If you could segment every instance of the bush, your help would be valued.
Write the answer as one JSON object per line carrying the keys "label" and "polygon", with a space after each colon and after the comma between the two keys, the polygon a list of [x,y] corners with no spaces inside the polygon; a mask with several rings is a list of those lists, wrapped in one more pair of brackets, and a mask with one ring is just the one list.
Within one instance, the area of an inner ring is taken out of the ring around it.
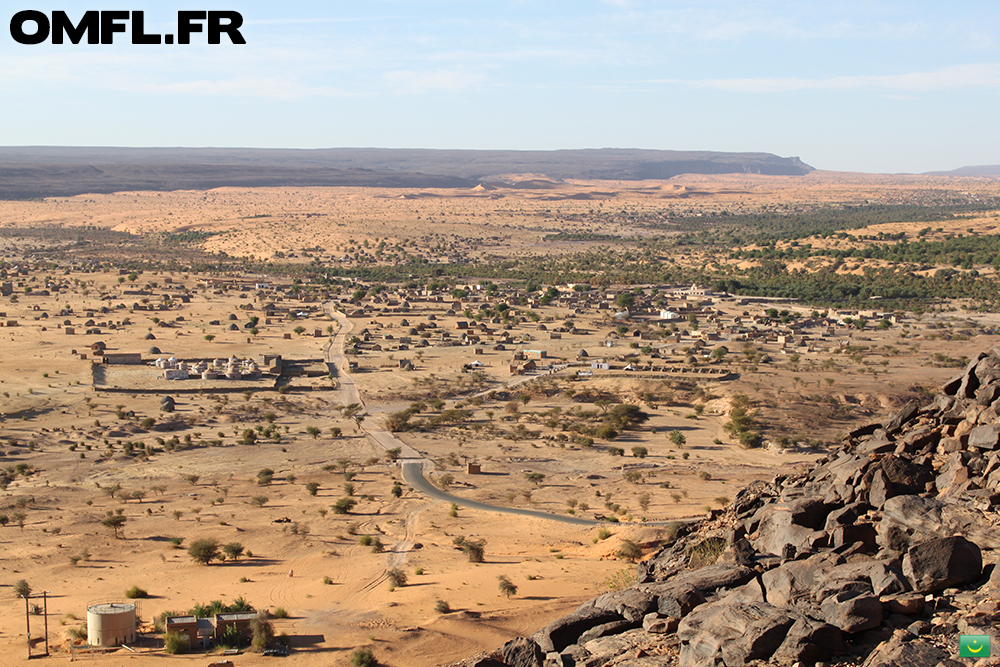
{"label": "bush", "polygon": [[407,581],[407,575],[401,570],[397,568],[388,570],[387,575],[392,587],[401,587],[406,585]]}
{"label": "bush", "polygon": [[257,651],[262,651],[270,645],[274,638],[273,627],[271,623],[265,618],[263,612],[251,621],[252,638],[251,643],[252,648]]}
{"label": "bush", "polygon": [[148,592],[134,584],[132,587],[126,590],[125,594],[126,598],[131,599],[144,598],[148,597]]}
{"label": "bush", "polygon": [[310,482],[305,485],[306,489],[310,496],[316,496],[318,491],[320,487],[319,483],[315,482]]}
{"label": "bush", "polygon": [[285,608],[281,607],[277,607],[272,614],[274,618],[285,619],[289,618],[289,614]]}
{"label": "bush", "polygon": [[32,589],[26,580],[22,579],[16,582],[13,587],[13,591],[16,597],[22,598],[26,598],[30,596]]}
{"label": "bush", "polygon": [[375,658],[371,650],[366,648],[354,650],[351,659],[351,667],[378,667],[379,664]]}
{"label": "bush", "polygon": [[448,602],[442,599],[438,599],[435,603],[435,611],[440,614],[446,614],[452,611],[450,606]]}
{"label": "bush", "polygon": [[480,563],[484,562],[485,545],[485,541],[480,540],[475,542],[469,541],[463,541],[461,547],[469,562]]}
{"label": "bush", "polygon": [[642,557],[642,552],[639,546],[631,540],[623,539],[620,547],[616,554],[617,557],[634,562]]}
{"label": "bush", "polygon": [[336,514],[348,514],[356,506],[356,502],[353,498],[345,497],[337,501],[332,507],[333,512]]}
{"label": "bush", "polygon": [[164,649],[166,653],[172,655],[184,652],[187,647],[187,642],[183,640],[180,634],[175,631],[170,631],[164,634]]}
{"label": "bush", "polygon": [[220,560],[220,546],[218,541],[213,538],[203,538],[192,542],[188,549],[189,554],[195,562],[205,565],[210,564],[212,560]]}
{"label": "bush", "polygon": [[185,538],[178,537],[174,537],[170,539],[171,544],[175,549],[180,547],[184,539]]}
{"label": "bush", "polygon": [[222,549],[226,556],[236,562],[245,550],[244,546],[238,542],[231,542],[223,546]]}
{"label": "bush", "polygon": [[509,598],[517,593],[517,587],[509,578],[504,575],[498,575],[498,585],[501,593],[509,599]]}
{"label": "bush", "polygon": [[366,534],[361,536],[359,540],[359,546],[371,546],[374,542],[374,538],[370,535]]}

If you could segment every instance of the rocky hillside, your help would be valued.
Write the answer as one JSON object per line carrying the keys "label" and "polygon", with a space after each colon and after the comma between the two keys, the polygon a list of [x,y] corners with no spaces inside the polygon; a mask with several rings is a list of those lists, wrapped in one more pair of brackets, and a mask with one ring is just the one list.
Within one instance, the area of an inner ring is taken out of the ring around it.
{"label": "rocky hillside", "polygon": [[638,583],[626,589],[601,595],[528,637],[511,641],[495,652],[464,661],[462,667],[734,667],[740,665],[862,665],[866,667],[941,667],[1000,664],[1000,658],[959,659],[959,635],[991,635],[993,655],[1000,655],[1000,568],[994,568],[1000,543],[997,509],[1000,497],[1000,347],[975,359],[928,404],[909,403],[883,424],[871,424],[851,432],[840,447],[808,473],[756,483],[741,490],[734,502],[717,516],[681,528],[677,539],[638,566]]}

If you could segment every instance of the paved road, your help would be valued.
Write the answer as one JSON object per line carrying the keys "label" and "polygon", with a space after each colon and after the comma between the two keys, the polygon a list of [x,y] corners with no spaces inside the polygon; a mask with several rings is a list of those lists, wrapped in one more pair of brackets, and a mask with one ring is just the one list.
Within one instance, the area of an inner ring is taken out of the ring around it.
{"label": "paved road", "polygon": [[590,526],[601,524],[607,525],[607,522],[603,522],[566,515],[558,515],[539,511],[504,507],[487,504],[446,493],[429,482],[423,474],[423,461],[417,460],[404,460],[402,464],[402,477],[413,488],[428,496],[465,507],[487,511],[528,516],[572,524]]}

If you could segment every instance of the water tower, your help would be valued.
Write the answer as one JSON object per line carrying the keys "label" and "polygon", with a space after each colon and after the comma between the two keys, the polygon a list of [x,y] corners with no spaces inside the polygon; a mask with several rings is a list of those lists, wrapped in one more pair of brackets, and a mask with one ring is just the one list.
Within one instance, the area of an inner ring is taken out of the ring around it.
{"label": "water tower", "polygon": [[136,604],[132,602],[116,601],[103,601],[90,604],[87,610],[88,644],[92,646],[112,647],[134,642],[136,637],[137,613]]}

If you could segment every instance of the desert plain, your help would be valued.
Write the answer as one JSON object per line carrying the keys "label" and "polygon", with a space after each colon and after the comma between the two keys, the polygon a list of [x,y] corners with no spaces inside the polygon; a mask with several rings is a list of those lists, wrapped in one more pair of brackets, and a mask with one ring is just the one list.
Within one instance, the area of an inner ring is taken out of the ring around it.
{"label": "desert plain", "polygon": [[[0,202],[3,295],[0,299],[0,449],[5,485],[0,501],[0,579],[9,603],[0,606],[0,665],[21,664],[44,650],[43,627],[47,620],[50,658],[112,665],[210,662],[217,651],[165,654],[156,618],[213,602],[242,600],[272,614],[275,633],[288,635],[294,665],[349,665],[355,650],[367,647],[383,665],[441,666],[531,632],[596,594],[629,583],[637,561],[671,538],[671,522],[718,512],[748,482],[800,470],[848,431],[935,390],[973,355],[1000,342],[1000,318],[983,297],[956,296],[851,305],[732,293],[693,281],[646,280],[628,267],[669,265],[672,277],[752,268],[764,262],[711,243],[676,243],[700,217],[784,215],[854,207],[962,207],[929,223],[919,213],[809,237],[772,240],[761,248],[787,250],[807,244],[818,253],[788,259],[780,271],[864,276],[892,262],[856,254],[844,261],[822,254],[823,248],[862,249],[903,242],[953,243],[962,236],[992,237],[999,222],[996,179],[813,172],[805,176],[681,176],[665,181],[555,181],[533,173],[475,189],[221,188],[207,191],[133,192]],[[136,586],[143,638],[132,650],[89,651],[80,646],[88,604],[124,597]],[[995,267],[924,261],[910,270],[929,281],[944,270],[994,285]],[[221,377],[167,380],[155,360],[218,364]],[[221,561],[197,564],[187,548],[205,538],[244,549]],[[12,589],[19,579],[47,595],[48,615],[28,614]],[[432,497],[403,478],[403,462],[419,463],[427,481],[456,499]],[[221,370],[231,358],[254,361],[260,377],[226,378]],[[463,506],[464,500],[551,515],[547,518]],[[233,663],[252,666],[278,659],[243,651]],[[483,562],[473,562],[461,541],[482,545]]]}

